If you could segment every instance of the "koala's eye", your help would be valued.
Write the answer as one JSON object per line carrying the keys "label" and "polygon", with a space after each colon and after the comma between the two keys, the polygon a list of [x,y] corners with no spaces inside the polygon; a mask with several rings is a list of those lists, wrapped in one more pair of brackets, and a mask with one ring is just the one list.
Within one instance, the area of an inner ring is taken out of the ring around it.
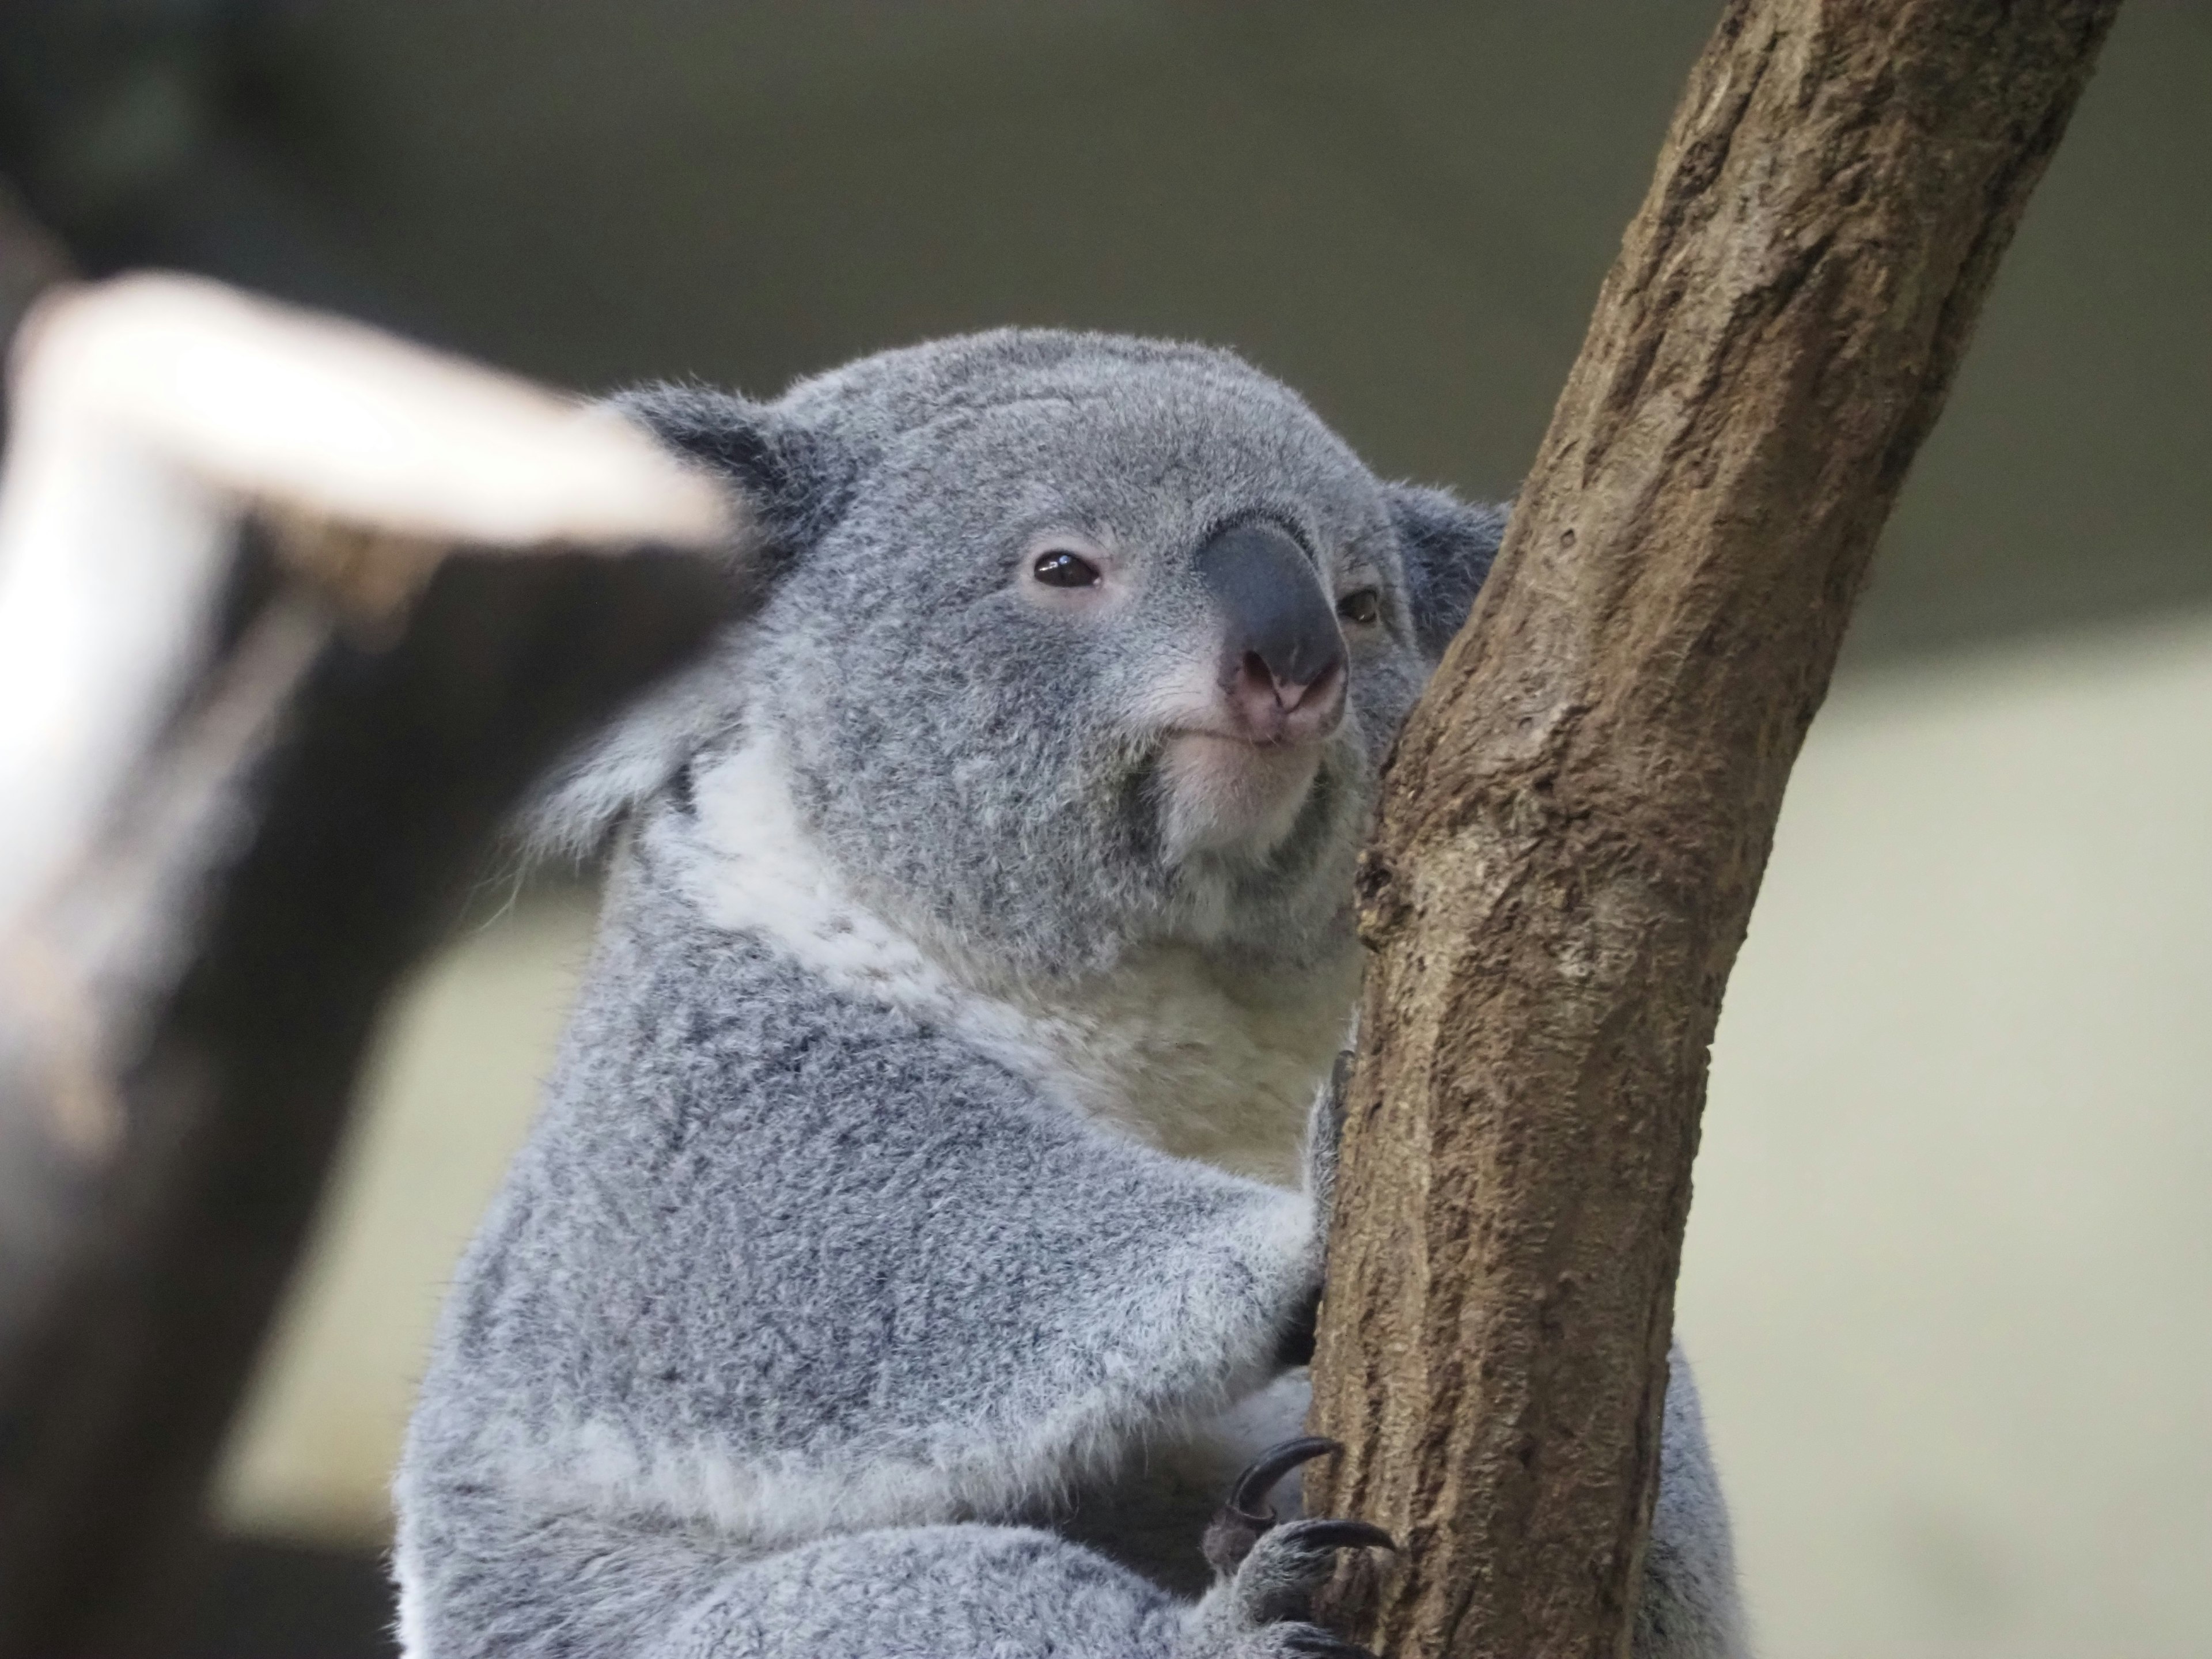
{"label": "koala's eye", "polygon": [[1051,550],[1039,555],[1032,565],[1032,574],[1041,584],[1054,587],[1074,588],[1095,586],[1102,578],[1096,566],[1075,553],[1064,550]]}
{"label": "koala's eye", "polygon": [[1338,615],[1346,623],[1362,626],[1371,625],[1379,621],[1381,615],[1381,602],[1378,591],[1371,586],[1350,592],[1340,598],[1337,605]]}

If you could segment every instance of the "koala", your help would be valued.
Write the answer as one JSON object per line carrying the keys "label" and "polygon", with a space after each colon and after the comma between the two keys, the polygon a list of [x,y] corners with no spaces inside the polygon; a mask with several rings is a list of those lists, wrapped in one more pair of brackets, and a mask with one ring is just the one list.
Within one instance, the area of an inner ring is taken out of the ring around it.
{"label": "koala", "polygon": [[[629,394],[621,407],[741,495],[755,530],[757,602],[706,659],[626,715],[545,787],[533,823],[549,845],[615,843],[597,940],[538,1120],[457,1272],[396,1478],[401,1638],[411,1659],[961,1656],[1207,1659],[1359,1655],[1308,1605],[1342,1553],[1389,1544],[1372,1526],[1334,1517],[1277,1520],[1269,1490],[1329,1443],[1305,1438],[1301,1346],[1320,1287],[1336,1133],[1333,1073],[1362,975],[1351,878],[1385,750],[1488,570],[1505,514],[1376,477],[1291,392],[1223,350],[1091,334],[1013,330],[896,349],[798,383],[772,404],[677,386]],[[1743,1650],[1729,1539],[1688,1372],[1676,1357],[1665,1413],[1662,1484],[1634,1650],[1640,1659],[1723,1659]]]}

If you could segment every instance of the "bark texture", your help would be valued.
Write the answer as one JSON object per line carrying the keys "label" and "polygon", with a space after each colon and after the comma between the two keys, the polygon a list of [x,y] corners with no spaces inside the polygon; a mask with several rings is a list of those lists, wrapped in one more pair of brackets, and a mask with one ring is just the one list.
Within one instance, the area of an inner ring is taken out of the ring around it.
{"label": "bark texture", "polygon": [[1626,1653],[1654,1492],[1674,1291],[1713,1029],[1768,852],[1787,775],[1825,690],[1878,532],[1946,392],[1998,259],[2086,81],[2118,0],[1736,0],[1692,74],[1645,202],[1627,233],[1485,594],[1398,746],[1359,896],[1370,964],[1316,1358],[1314,1427],[1348,1449],[1309,1483],[1311,1504],[1389,1527],[1406,1553],[1381,1583],[1340,1587],[1366,1610],[1368,1638],[1394,1656],[1616,1656]]}

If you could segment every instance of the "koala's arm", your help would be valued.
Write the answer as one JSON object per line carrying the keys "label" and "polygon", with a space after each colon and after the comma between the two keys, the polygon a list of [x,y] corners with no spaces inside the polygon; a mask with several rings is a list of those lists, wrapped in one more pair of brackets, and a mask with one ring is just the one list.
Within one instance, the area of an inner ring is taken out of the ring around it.
{"label": "koala's arm", "polygon": [[[1018,1569],[1091,1583],[1145,1638],[1101,1651],[1241,1652],[1253,1620],[1185,1630],[1182,1607],[1076,1546],[1042,1533],[939,1523],[1025,1517],[1084,1474],[1179,1424],[1204,1418],[1272,1376],[1279,1341],[1318,1280],[1318,1243],[1310,1200],[1136,1146],[1088,1122],[947,1035],[819,990],[742,940],[696,938],[653,921],[606,939],[544,1112],[457,1283],[400,1475],[400,1569],[411,1652],[465,1653],[489,1630],[589,1631],[606,1653],[657,1651],[672,1608],[698,1604],[702,1652],[744,1652],[749,1607],[784,1596],[792,1574],[854,1574],[852,1614],[939,1594],[985,1610],[987,1584],[1006,1580],[1006,1607],[1031,1605]],[[614,1539],[655,1563],[653,1595],[610,1602],[616,1579],[590,1571]],[[1060,1652],[1086,1650],[1064,1622]]]}
{"label": "koala's arm", "polygon": [[[1311,1194],[1283,1192],[1137,1146],[1082,1121],[956,1042],[790,982],[739,997],[714,977],[782,978],[784,971],[719,939],[680,974],[617,961],[587,994],[550,1102],[458,1283],[398,1483],[403,1620],[416,1659],[479,1650],[485,1638],[578,1642],[611,1656],[1028,1651],[1186,1659],[1273,1659],[1322,1636],[1295,1620],[1299,1589],[1333,1562],[1287,1524],[1192,1604],[1063,1536],[1012,1525],[1092,1467],[1206,1416],[1265,1380],[1317,1279],[1320,1242]],[[1726,1648],[1639,1646],[1638,1659],[1733,1659]],[[1322,1102],[1311,1182],[1326,1188],[1334,1120]]]}
{"label": "koala's arm", "polygon": [[1081,1117],[950,1035],[825,990],[767,954],[649,913],[633,931],[615,924],[543,1115],[494,1222],[470,1255],[448,1320],[453,1364],[425,1382],[426,1411],[447,1391],[511,1419],[585,1423],[622,1455],[562,1455],[528,1477],[588,1488],[599,1469],[651,1467],[662,1486],[714,1469],[660,1501],[765,1543],[860,1527],[1014,1514],[1149,1436],[1215,1411],[1274,1374],[1279,1346],[1318,1284],[1320,1248],[1311,1200],[1133,1144]]}

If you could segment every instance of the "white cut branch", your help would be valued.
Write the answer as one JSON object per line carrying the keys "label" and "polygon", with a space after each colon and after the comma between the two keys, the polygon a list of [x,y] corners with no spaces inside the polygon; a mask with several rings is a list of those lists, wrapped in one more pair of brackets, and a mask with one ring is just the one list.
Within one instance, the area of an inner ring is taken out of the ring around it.
{"label": "white cut branch", "polygon": [[10,437],[0,492],[0,939],[77,857],[204,655],[210,618],[240,517],[249,509],[428,544],[509,547],[714,546],[733,535],[730,498],[625,422],[530,385],[341,321],[286,308],[197,278],[139,275],[52,294],[21,330],[11,367]]}

